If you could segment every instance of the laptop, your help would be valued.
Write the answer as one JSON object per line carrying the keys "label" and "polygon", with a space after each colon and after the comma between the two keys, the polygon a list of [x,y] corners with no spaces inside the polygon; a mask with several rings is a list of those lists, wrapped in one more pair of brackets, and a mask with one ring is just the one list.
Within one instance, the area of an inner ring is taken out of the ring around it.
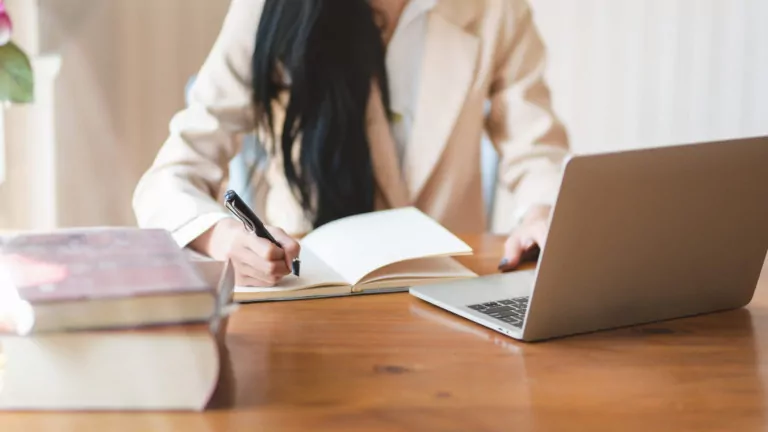
{"label": "laptop", "polygon": [[420,299],[513,338],[525,341],[537,341],[744,307],[751,301],[768,252],[768,137],[749,138],[598,154],[572,156],[565,164],[561,185],[551,216],[547,244],[542,248],[536,269],[410,288],[409,292]]}

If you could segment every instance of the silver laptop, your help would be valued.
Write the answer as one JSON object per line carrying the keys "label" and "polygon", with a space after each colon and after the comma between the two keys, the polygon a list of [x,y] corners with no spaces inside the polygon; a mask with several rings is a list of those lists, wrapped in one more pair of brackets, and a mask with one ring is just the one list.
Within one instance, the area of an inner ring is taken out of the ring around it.
{"label": "silver laptop", "polygon": [[744,307],[750,302],[765,262],[768,248],[768,137],[762,137],[602,154],[574,156],[567,161],[558,197],[551,218],[547,243],[542,249],[536,269],[446,283],[411,288],[410,293],[418,298],[509,336],[526,341],[534,341]]}

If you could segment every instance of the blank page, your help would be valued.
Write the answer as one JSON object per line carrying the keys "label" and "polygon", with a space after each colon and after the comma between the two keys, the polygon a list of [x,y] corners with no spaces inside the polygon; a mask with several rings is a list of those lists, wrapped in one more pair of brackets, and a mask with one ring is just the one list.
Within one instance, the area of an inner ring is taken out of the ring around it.
{"label": "blank page", "polygon": [[360,285],[381,281],[390,280],[407,280],[461,278],[469,278],[478,276],[476,274],[452,258],[448,257],[432,257],[401,262],[393,264],[377,270],[367,275],[361,280]]}
{"label": "blank page", "polygon": [[442,226],[417,209],[405,208],[368,213],[350,217],[324,225],[304,238],[302,245],[311,250],[331,267],[350,284],[354,285],[371,272],[392,264],[414,259],[441,256],[467,255],[473,253],[471,248]]}

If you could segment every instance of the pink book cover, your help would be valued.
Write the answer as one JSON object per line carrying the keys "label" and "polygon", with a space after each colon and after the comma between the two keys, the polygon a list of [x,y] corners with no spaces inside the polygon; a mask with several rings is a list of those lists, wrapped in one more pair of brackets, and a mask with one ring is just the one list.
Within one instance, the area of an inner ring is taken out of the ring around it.
{"label": "pink book cover", "polygon": [[214,288],[207,285],[189,260],[167,231],[161,230],[130,228],[100,228],[63,230],[45,233],[24,233],[0,237],[0,284],[17,292],[20,298],[32,304],[39,303],[76,301],[168,294],[181,294],[207,291],[214,292]]}

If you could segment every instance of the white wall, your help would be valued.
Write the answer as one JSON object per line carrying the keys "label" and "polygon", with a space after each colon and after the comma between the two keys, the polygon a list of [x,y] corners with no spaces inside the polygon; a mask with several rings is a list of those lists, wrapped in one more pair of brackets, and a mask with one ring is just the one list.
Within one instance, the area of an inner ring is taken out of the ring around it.
{"label": "white wall", "polygon": [[64,226],[93,225],[130,225],[135,223],[131,205],[132,193],[139,178],[150,164],[167,135],[170,117],[184,105],[184,86],[191,75],[197,72],[218,34],[229,0],[40,0],[40,45],[43,52],[60,53],[63,59],[62,70],[56,86],[58,193],[59,223]]}
{"label": "white wall", "polygon": [[[768,0],[529,0],[550,51],[549,77],[557,110],[566,122],[576,151],[587,152],[768,133]],[[183,105],[183,88],[187,78],[197,70],[218,32],[228,0],[39,0],[41,33],[38,40],[42,51],[63,54],[62,70],[56,86],[58,212],[62,225],[133,224],[130,200],[134,186],[166,136],[169,117]],[[21,25],[23,16],[15,14],[19,34],[34,27]],[[11,6],[29,4],[28,0],[11,0]]]}
{"label": "white wall", "polygon": [[549,48],[550,56],[549,80],[553,90],[556,108],[567,124],[576,152],[588,152],[701,141],[719,138],[768,134],[768,0],[529,0],[534,8],[535,18]]}
{"label": "white wall", "polygon": [[[59,59],[55,56],[39,56],[39,44],[36,0],[7,0],[6,4],[14,22],[13,40],[29,55],[35,77],[35,89],[34,102],[27,104],[15,104],[8,107],[0,106],[0,123],[4,123],[4,127],[0,127],[0,141],[4,141],[0,148],[0,172],[0,230],[34,228],[46,229],[55,226],[56,213],[55,170],[53,162],[55,158],[54,123],[54,87],[59,68]],[[30,200],[30,195],[37,199]]]}

